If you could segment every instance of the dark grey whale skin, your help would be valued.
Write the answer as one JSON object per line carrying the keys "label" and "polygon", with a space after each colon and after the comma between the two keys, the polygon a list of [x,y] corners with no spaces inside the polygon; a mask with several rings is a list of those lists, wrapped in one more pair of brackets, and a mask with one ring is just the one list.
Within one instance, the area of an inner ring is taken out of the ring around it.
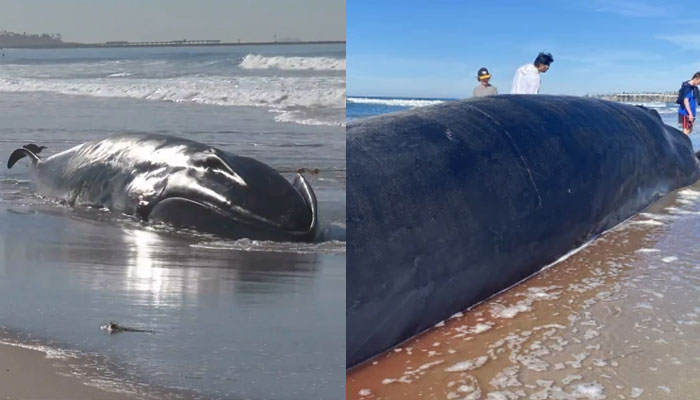
{"label": "dark grey whale skin", "polygon": [[700,166],[687,135],[664,124],[654,110],[589,98],[522,95],[506,95],[449,103],[350,122],[347,126],[347,332],[346,363],[349,368],[419,333],[456,312],[465,309],[522,280],[592,238],[642,210],[659,197],[699,180]]}
{"label": "dark grey whale skin", "polygon": [[13,152],[8,162],[9,169],[21,158],[28,157],[32,162],[34,178],[39,193],[66,201],[70,205],[97,205],[147,220],[158,221],[233,238],[286,241],[314,241],[318,223],[316,198],[311,186],[301,174],[296,175],[294,182],[290,183],[274,169],[259,161],[220,150],[202,143],[176,137],[156,134],[125,133],[79,145],[41,160],[32,150],[37,145],[28,145]]}

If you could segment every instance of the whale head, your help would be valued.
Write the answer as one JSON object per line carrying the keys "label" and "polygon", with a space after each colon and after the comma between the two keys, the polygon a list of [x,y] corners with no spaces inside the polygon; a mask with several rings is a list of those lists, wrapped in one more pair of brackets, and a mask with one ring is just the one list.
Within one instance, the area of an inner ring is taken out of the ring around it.
{"label": "whale head", "polygon": [[318,223],[316,197],[307,180],[299,173],[291,183],[270,166],[251,158],[239,156],[216,149],[210,148],[204,151],[195,151],[187,154],[188,161],[185,166],[168,171],[166,180],[158,195],[147,201],[140,203],[137,213],[143,218],[235,238],[290,241],[314,241]]}

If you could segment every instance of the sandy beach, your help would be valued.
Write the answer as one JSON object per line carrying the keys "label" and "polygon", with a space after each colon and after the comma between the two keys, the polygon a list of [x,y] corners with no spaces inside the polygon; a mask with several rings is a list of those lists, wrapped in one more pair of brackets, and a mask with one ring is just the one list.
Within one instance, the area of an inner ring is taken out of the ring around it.
{"label": "sandy beach", "polygon": [[0,399],[123,399],[130,399],[141,398],[135,394],[109,392],[95,387],[89,386],[80,378],[70,374],[70,367],[65,363],[56,359],[47,358],[45,352],[6,344],[0,344]]}

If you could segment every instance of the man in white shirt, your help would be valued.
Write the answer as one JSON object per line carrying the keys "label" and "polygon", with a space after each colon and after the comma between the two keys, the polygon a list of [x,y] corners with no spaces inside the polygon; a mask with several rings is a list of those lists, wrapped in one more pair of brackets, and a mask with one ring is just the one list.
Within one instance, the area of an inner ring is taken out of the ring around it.
{"label": "man in white shirt", "polygon": [[529,63],[518,68],[513,79],[511,94],[538,94],[540,87],[540,74],[546,72],[549,68],[551,63],[554,61],[552,55],[549,53],[540,52],[532,65]]}

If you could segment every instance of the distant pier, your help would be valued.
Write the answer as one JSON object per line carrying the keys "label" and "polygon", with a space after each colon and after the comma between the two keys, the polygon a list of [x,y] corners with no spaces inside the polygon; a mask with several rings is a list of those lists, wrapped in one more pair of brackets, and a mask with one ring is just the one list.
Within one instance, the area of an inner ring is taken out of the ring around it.
{"label": "distant pier", "polygon": [[146,46],[150,47],[159,46],[165,46],[208,45],[216,45],[221,43],[221,40],[176,40],[172,41],[154,41],[140,42],[118,41],[109,41],[104,43],[96,44],[94,46],[109,47],[131,47]]}
{"label": "distant pier", "polygon": [[74,44],[65,47],[86,47],[90,48],[101,47],[166,47],[189,46],[236,46],[259,45],[288,45],[321,44],[345,44],[345,41],[297,41],[299,42],[285,41],[257,42],[223,42],[220,40],[179,40],[175,41],[159,41],[139,42],[117,41],[113,41],[101,43],[87,44]]}
{"label": "distant pier", "polygon": [[221,40],[201,39],[195,40],[149,41],[129,42],[131,41],[110,41],[99,43],[89,43],[63,42],[61,34],[38,34],[16,33],[5,31],[0,31],[0,48],[11,49],[20,49],[24,48],[35,49],[83,48],[135,47],[165,47],[188,46],[231,46],[254,45],[298,45],[321,44],[345,44],[345,41],[330,40],[306,41],[288,40],[286,39],[278,41],[276,35],[274,41],[264,42],[242,42],[239,40],[236,42],[222,42]]}
{"label": "distant pier", "polygon": [[620,102],[637,103],[668,102],[673,103],[677,100],[677,92],[656,93],[652,92],[630,93],[624,92],[622,93],[610,94],[590,96],[608,100]]}

